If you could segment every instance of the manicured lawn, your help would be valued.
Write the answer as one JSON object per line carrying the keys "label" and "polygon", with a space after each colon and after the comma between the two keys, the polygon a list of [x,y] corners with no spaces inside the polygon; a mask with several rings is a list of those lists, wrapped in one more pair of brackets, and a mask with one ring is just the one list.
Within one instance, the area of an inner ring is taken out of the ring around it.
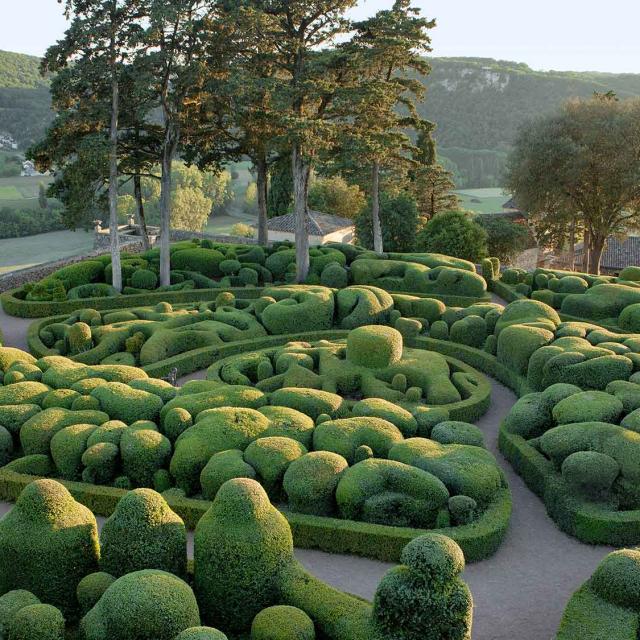
{"label": "manicured lawn", "polygon": [[20,238],[14,238],[0,240],[0,273],[11,271],[63,258],[82,254],[92,250],[94,237],[92,232],[78,231],[60,231]]}
{"label": "manicured lawn", "polygon": [[15,186],[11,185],[0,185],[0,200],[6,200],[17,199],[21,198],[21,194]]}
{"label": "manicured lawn", "polygon": [[476,189],[460,190],[455,192],[460,198],[462,208],[471,211],[482,214],[489,213],[497,213],[503,211],[503,204],[509,200],[510,195],[505,195],[502,188],[486,188],[482,189]]}

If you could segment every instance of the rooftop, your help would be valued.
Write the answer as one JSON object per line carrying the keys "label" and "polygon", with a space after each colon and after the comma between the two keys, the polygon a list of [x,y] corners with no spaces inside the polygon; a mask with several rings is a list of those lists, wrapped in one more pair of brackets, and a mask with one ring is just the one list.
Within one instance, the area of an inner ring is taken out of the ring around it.
{"label": "rooftop", "polygon": [[[622,241],[615,237],[611,236],[607,241],[607,245],[603,253],[601,263],[601,268],[609,270],[620,270],[628,266],[640,265],[640,236],[631,236]],[[583,246],[576,247],[576,259],[583,254]]]}
{"label": "rooftop", "polygon": [[[323,236],[354,225],[354,221],[351,219],[324,213],[317,211],[309,210],[307,218],[307,232],[313,236]],[[295,213],[290,213],[279,216],[270,218],[267,223],[268,230],[273,231],[295,233]]]}

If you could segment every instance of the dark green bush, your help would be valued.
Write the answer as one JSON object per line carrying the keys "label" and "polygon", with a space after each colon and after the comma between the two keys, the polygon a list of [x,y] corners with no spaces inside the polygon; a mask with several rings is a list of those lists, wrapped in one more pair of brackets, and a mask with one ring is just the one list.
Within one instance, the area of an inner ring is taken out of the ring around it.
{"label": "dark green bush", "polygon": [[594,499],[601,498],[609,492],[620,472],[620,467],[617,461],[608,455],[594,451],[578,451],[566,457],[562,464],[562,476],[570,487],[578,493]]}
{"label": "dark green bush", "polygon": [[224,255],[218,251],[213,249],[194,248],[192,249],[183,249],[173,252],[171,257],[172,267],[177,270],[194,271],[202,274],[210,278],[215,278],[221,275],[220,264],[224,259]]}
{"label": "dark green bush", "polygon": [[444,536],[429,534],[415,539],[406,546],[400,559],[403,564],[392,569],[384,576],[377,589],[374,601],[373,616],[379,631],[392,640],[441,640],[444,636],[450,640],[467,640],[471,639],[472,599],[469,589],[459,576],[464,568],[464,556],[456,543]]}
{"label": "dark green bush", "polygon": [[9,626],[14,616],[22,609],[28,606],[41,603],[39,599],[29,591],[19,589],[6,592],[0,596],[0,638],[6,638],[8,634]]}
{"label": "dark green bush", "polygon": [[8,640],[65,640],[65,620],[63,614],[56,607],[46,604],[33,604],[20,609],[13,617],[9,625]]}
{"label": "dark green bush", "polygon": [[390,327],[382,326],[364,326],[353,329],[349,334],[347,340],[347,359],[354,364],[374,369],[385,368],[398,362],[402,358],[403,344],[402,335],[396,330]]}
{"label": "dark green bush", "polygon": [[194,537],[194,583],[203,619],[208,623],[215,621],[225,630],[234,631],[248,630],[255,616],[263,609],[277,603],[279,598],[278,577],[280,571],[293,560],[293,543],[290,529],[286,520],[270,503],[266,493],[257,482],[247,479],[233,479],[221,487],[211,507],[197,524]]}
{"label": "dark green bush", "polygon": [[459,421],[445,421],[436,425],[431,432],[430,438],[442,444],[458,444],[484,447],[484,434],[479,428],[472,424]]}
{"label": "dark green bush", "polygon": [[342,473],[348,468],[348,463],[342,456],[326,451],[313,451],[302,456],[291,463],[284,474],[283,485],[290,506],[294,511],[316,515],[325,516],[333,514],[335,510],[335,491]]}
{"label": "dark green bush", "polygon": [[84,576],[97,570],[99,554],[98,532],[95,518],[89,510],[75,501],[65,487],[52,480],[36,480],[23,490],[14,507],[0,522],[0,551],[3,561],[0,565],[0,592],[4,593],[16,589],[26,589],[43,601],[59,608],[67,615],[73,616],[77,609],[76,600],[76,586]]}
{"label": "dark green bush", "polygon": [[122,576],[110,585],[98,602],[82,619],[81,630],[87,640],[174,640],[177,634],[200,623],[198,604],[191,588],[179,578],[172,574],[156,570],[142,570]]}
{"label": "dark green bush", "polygon": [[115,581],[116,577],[104,572],[97,572],[86,575],[78,584],[76,592],[81,614],[84,615],[95,606],[109,586]]}
{"label": "dark green bush", "polygon": [[158,285],[158,277],[156,273],[148,269],[139,269],[135,271],[131,277],[131,286],[139,289],[154,290]]}
{"label": "dark green bush", "polygon": [[640,610],[640,550],[622,549],[609,554],[600,564],[592,576],[591,585],[594,591],[605,600],[618,606],[630,608],[636,611]]}
{"label": "dark green bush", "polygon": [[344,471],[339,481],[336,491],[336,500],[341,516],[347,519],[360,520],[396,526],[406,526],[422,528],[433,526],[437,512],[448,500],[449,492],[441,481],[434,476],[417,468],[391,460],[369,459],[358,463]]}
{"label": "dark green bush", "polygon": [[243,452],[238,449],[229,449],[212,455],[200,474],[200,481],[202,488],[203,497],[208,500],[214,500],[217,493],[222,485],[229,480],[236,478],[256,478],[256,469],[245,461]]}
{"label": "dark green bush", "polygon": [[144,569],[159,569],[182,577],[186,576],[186,532],[183,520],[173,512],[161,495],[150,489],[137,489],[128,493],[119,501],[113,514],[105,521],[101,534],[101,552],[100,565],[103,571],[117,577]]}

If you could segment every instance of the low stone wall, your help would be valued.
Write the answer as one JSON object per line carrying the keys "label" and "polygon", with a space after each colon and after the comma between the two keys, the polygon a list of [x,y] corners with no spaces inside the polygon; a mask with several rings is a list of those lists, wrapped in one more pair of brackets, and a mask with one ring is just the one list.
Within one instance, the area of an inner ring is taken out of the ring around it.
{"label": "low stone wall", "polygon": [[[20,287],[29,282],[36,282],[65,266],[72,264],[97,256],[109,253],[109,233],[95,233],[94,250],[88,253],[13,271],[0,275],[0,292],[2,292]],[[232,236],[218,235],[179,230],[172,230],[170,236],[171,241],[189,240],[194,238],[201,239],[206,238],[214,242],[252,245],[257,243],[257,239]],[[142,241],[139,237],[133,236],[121,235],[121,244],[122,250],[132,253],[138,253],[143,251]]]}
{"label": "low stone wall", "polygon": [[94,251],[82,255],[70,257],[26,268],[13,271],[0,275],[0,292],[2,292],[19,287],[29,282],[35,282],[49,275],[62,267],[82,261],[92,257],[102,255],[108,252],[103,249]]}

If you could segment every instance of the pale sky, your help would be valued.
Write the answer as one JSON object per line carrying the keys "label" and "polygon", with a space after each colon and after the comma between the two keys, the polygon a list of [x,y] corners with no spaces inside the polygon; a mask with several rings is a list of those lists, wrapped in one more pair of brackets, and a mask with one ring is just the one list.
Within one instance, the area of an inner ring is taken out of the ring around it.
{"label": "pale sky", "polygon": [[[438,26],[433,32],[434,55],[489,57],[526,63],[534,69],[583,70],[640,73],[640,39],[637,34],[640,21],[640,2],[635,0],[517,0],[415,0],[414,4],[422,9],[424,16],[437,18]],[[63,33],[66,24],[62,14],[62,5],[55,0],[0,0],[0,49],[39,55]],[[352,15],[362,17],[391,6],[394,0],[361,0]]]}

